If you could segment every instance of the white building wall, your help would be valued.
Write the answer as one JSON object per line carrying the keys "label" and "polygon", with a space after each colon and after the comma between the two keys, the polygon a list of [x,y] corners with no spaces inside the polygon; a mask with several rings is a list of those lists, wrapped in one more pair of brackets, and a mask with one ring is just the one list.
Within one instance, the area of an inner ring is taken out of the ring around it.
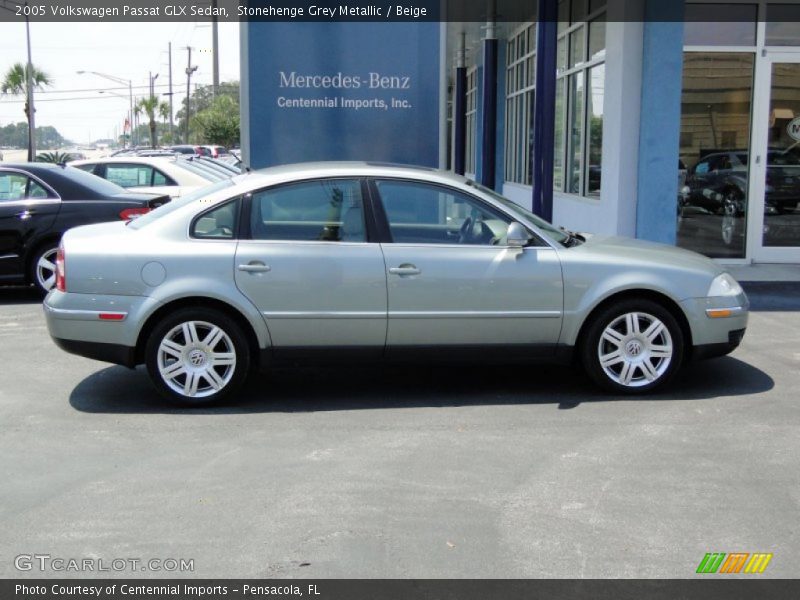
{"label": "white building wall", "polygon": [[[610,3],[607,16],[602,163],[602,184],[600,198],[589,198],[558,192],[554,192],[553,224],[573,230],[613,235],[617,234],[635,237],[636,228],[637,177],[641,88],[643,28],[641,14],[636,22],[635,11],[642,11],[635,0],[625,0],[620,3]],[[532,187],[505,181],[502,194],[530,210],[532,203]]]}

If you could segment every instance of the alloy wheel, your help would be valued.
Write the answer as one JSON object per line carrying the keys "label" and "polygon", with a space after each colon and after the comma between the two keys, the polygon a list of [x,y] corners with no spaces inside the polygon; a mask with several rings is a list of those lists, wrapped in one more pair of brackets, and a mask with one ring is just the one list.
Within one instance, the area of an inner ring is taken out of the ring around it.
{"label": "alloy wheel", "polygon": [[52,289],[55,284],[56,276],[56,262],[57,248],[53,248],[46,251],[40,255],[35,268],[36,283],[42,290],[46,292]]}
{"label": "alloy wheel", "polygon": [[210,322],[193,320],[181,323],[169,330],[159,343],[157,354],[157,367],[164,384],[181,396],[189,398],[204,398],[218,393],[229,384],[236,370],[237,355],[232,338],[220,327]]}
{"label": "alloy wheel", "polygon": [[597,348],[597,354],[600,366],[610,380],[622,386],[633,388],[647,386],[660,379],[669,368],[674,354],[672,337],[667,326],[657,317],[645,312],[629,312],[619,316],[611,321],[602,332]]}

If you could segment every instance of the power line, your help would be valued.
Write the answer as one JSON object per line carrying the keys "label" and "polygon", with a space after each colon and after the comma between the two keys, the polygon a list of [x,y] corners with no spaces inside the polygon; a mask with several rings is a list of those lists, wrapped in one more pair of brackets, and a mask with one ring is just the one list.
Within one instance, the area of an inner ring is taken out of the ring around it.
{"label": "power line", "polygon": [[[116,99],[121,98],[118,96],[107,96],[99,95],[97,96],[76,97],[70,98],[53,98],[37,99],[37,102],[61,102],[83,100],[93,100]],[[26,100],[5,100],[0,104],[11,103],[24,104]]]}

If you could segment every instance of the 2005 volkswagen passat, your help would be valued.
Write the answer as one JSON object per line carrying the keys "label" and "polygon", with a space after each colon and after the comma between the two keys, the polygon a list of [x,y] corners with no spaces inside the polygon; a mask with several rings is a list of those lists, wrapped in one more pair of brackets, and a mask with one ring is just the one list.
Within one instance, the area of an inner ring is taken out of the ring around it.
{"label": "2005 volkswagen passat", "polygon": [[686,359],[723,355],[740,343],[747,323],[748,300],[738,283],[710,259],[676,248],[623,238],[580,235],[557,229],[514,203],[466,179],[438,171],[363,163],[322,163],[278,167],[236,177],[172,202],[131,222],[85,226],[67,231],[57,255],[57,287],[47,296],[44,308],[51,337],[65,351],[131,367],[144,363],[157,389],[169,399],[197,405],[231,396],[253,368],[288,361],[304,364],[317,360],[465,359],[477,355],[482,361],[578,360],[596,383],[613,392],[646,392],[670,381]]}

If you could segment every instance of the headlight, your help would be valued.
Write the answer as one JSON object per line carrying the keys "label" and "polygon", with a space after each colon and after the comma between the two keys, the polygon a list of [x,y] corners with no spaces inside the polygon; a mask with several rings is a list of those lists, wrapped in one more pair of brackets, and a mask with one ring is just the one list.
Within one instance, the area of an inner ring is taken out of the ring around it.
{"label": "headlight", "polygon": [[743,290],[738,282],[728,273],[722,273],[713,280],[706,295],[712,297],[725,297],[736,296],[742,294]]}

